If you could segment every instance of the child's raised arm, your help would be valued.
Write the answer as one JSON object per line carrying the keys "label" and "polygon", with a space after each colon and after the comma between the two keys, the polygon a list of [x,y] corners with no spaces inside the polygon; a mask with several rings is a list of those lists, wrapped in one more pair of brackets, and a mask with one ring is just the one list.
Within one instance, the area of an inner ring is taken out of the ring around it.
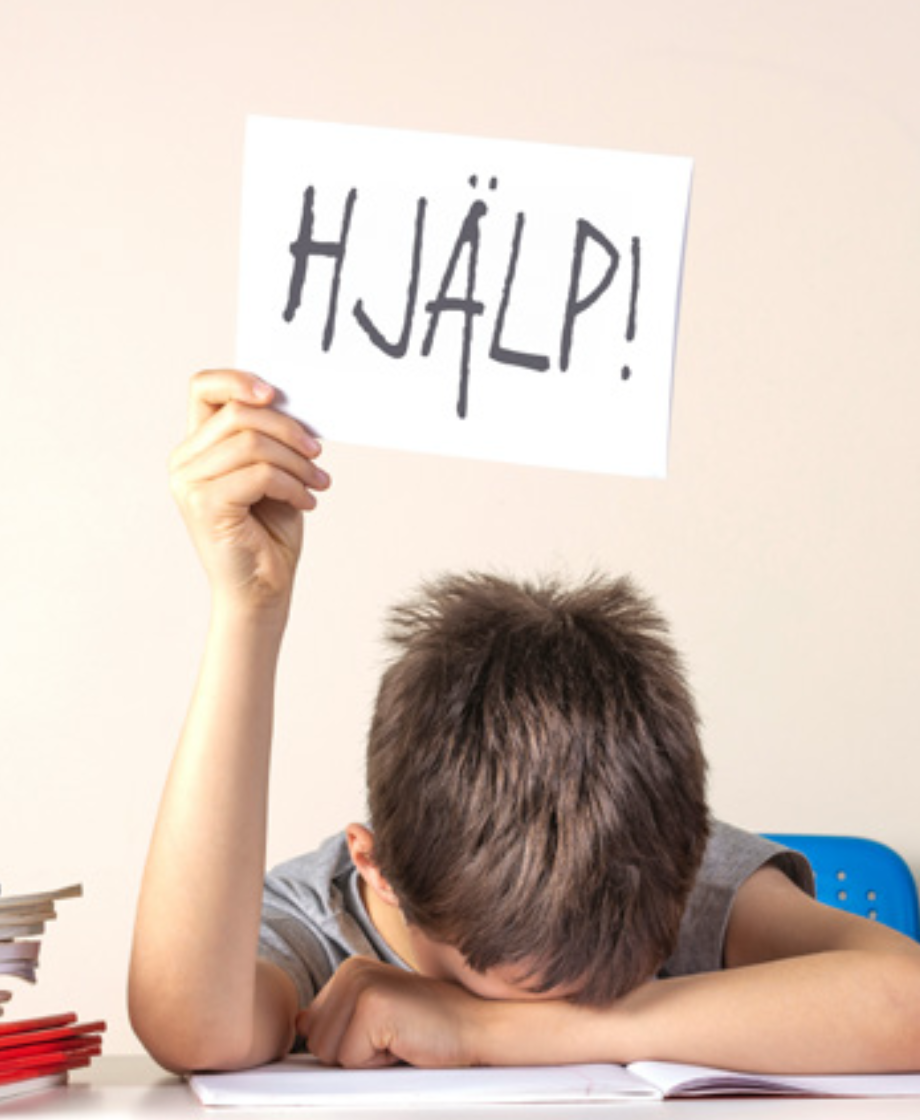
{"label": "child's raised arm", "polygon": [[315,464],[321,445],[297,422],[270,407],[275,391],[255,377],[234,371],[210,371],[196,375],[191,381],[188,435],[170,460],[171,486],[208,575],[212,596],[211,622],[198,681],[162,799],[140,894],[129,980],[129,1010],[135,1031],[157,1060],[176,1070],[250,1065],[278,1056],[290,1046],[297,1003],[293,984],[280,969],[256,958],[265,856],[266,818],[275,672],[302,541],[302,513],[315,507],[314,491],[326,490],[330,480]]}

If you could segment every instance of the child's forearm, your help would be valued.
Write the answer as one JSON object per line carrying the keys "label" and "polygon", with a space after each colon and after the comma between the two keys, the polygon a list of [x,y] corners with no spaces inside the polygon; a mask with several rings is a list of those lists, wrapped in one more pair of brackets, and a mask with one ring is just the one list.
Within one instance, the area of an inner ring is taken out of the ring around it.
{"label": "child's forearm", "polygon": [[[614,1061],[657,1059],[771,1072],[879,1072],[920,1068],[920,945],[883,926],[816,903],[773,867],[764,867],[749,878],[737,893],[723,949],[728,967],[716,972],[649,982],[606,1009],[593,1010],[565,1005],[509,1005],[504,1020],[501,1009],[485,1009],[485,1027],[473,1035],[485,1049],[483,1061]],[[515,1029],[512,1016],[517,1016],[526,1029]]]}
{"label": "child's forearm", "polygon": [[[264,869],[269,766],[275,672],[284,624],[283,612],[268,614],[218,604],[215,608],[198,683],[167,782],[149,854],[138,909],[129,985],[132,1021],[141,1039],[159,1060],[175,1069],[234,1064],[273,1057],[291,1042],[277,1009],[256,1017],[256,953]],[[285,997],[276,985],[260,995],[259,1003]],[[256,1020],[264,1037],[254,1038]]]}
{"label": "child's forearm", "polygon": [[854,950],[833,952],[688,977],[650,982],[607,1009],[582,1008],[561,1002],[482,1005],[474,1061],[486,1064],[520,1064],[614,1062],[654,1059],[775,1073],[877,1072],[915,1070],[920,1064],[920,962],[914,953],[883,955]]}

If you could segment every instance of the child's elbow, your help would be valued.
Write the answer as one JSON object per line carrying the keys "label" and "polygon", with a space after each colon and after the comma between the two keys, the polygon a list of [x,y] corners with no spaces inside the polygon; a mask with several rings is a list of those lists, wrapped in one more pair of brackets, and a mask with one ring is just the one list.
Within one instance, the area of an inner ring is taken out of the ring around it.
{"label": "child's elbow", "polygon": [[279,1058],[290,1050],[295,1036],[294,1022],[297,1010],[297,994],[293,983],[281,969],[261,960],[253,972],[253,988],[241,987],[230,1000],[226,998],[226,989],[220,992],[201,992],[183,979],[165,979],[156,969],[131,966],[128,988],[128,1014],[135,1034],[153,1058],[166,1069],[179,1075],[202,1070],[233,1070],[250,1068]]}
{"label": "child's elbow", "polygon": [[143,1016],[131,1016],[133,1030],[146,1050],[155,1061],[166,1070],[177,1075],[186,1075],[201,1071],[228,1071],[248,1068],[258,1063],[252,1056],[251,1040],[217,1036],[214,1032],[190,1030],[188,1024],[181,1029],[162,1029],[155,1024],[145,1023]]}
{"label": "child's elbow", "polygon": [[171,1073],[182,1075],[204,1070],[230,1070],[246,1068],[254,1064],[252,1038],[237,1026],[208,1022],[192,1008],[185,1006],[171,1006],[161,998],[150,998],[136,985],[129,987],[128,1011],[131,1027],[144,1048],[157,1063]]}

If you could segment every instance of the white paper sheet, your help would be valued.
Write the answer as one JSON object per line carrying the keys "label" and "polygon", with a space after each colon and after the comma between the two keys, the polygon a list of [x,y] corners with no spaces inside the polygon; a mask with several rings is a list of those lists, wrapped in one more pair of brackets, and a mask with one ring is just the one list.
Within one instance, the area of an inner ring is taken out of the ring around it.
{"label": "white paper sheet", "polygon": [[580,1101],[653,1100],[681,1097],[756,1096],[873,1097],[920,1097],[920,1074],[810,1076],[762,1075],[667,1062],[636,1062],[627,1067],[605,1064],[429,1070],[403,1066],[374,1070],[351,1070],[324,1066],[311,1056],[296,1056],[260,1068],[232,1073],[196,1074],[189,1080],[193,1090],[204,1105],[250,1107],[290,1106],[351,1108],[372,1106],[389,1108],[441,1104],[575,1103]]}
{"label": "white paper sheet", "polygon": [[286,408],[327,438],[366,445],[573,469],[656,477],[666,475],[673,365],[692,162],[685,158],[255,117],[248,120],[244,169],[237,363],[283,389]]}
{"label": "white paper sheet", "polygon": [[380,1108],[430,1104],[568,1102],[581,1100],[656,1099],[659,1095],[654,1088],[632,1077],[622,1066],[574,1066],[429,1070],[403,1066],[374,1070],[350,1070],[322,1066],[310,1057],[295,1057],[271,1065],[235,1073],[193,1075],[190,1086],[205,1105],[261,1107],[293,1105],[355,1107],[372,1103]]}

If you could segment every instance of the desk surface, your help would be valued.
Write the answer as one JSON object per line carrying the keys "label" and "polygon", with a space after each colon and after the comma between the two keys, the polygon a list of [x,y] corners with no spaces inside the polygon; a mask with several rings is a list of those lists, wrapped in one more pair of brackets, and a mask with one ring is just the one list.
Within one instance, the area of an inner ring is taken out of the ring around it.
{"label": "desk surface", "polygon": [[[70,1086],[12,1099],[0,1105],[0,1120],[7,1115],[43,1117],[99,1116],[113,1118],[155,1117],[236,1120],[296,1115],[303,1120],[368,1120],[372,1117],[403,1118],[411,1111],[404,1108],[386,1111],[373,1108],[372,1102],[360,1110],[298,1109],[203,1109],[183,1080],[167,1074],[146,1057],[108,1056],[96,1060],[90,1069],[73,1074]],[[657,1102],[584,1103],[573,1106],[490,1106],[427,1108],[416,1111],[416,1117],[436,1116],[440,1120],[521,1120],[525,1117],[548,1120],[595,1120],[602,1115],[617,1120],[850,1120],[896,1120],[920,1117],[920,1103],[915,1099],[859,1100],[746,1099]],[[662,1117],[662,1110],[673,1112],[673,1117]]]}

